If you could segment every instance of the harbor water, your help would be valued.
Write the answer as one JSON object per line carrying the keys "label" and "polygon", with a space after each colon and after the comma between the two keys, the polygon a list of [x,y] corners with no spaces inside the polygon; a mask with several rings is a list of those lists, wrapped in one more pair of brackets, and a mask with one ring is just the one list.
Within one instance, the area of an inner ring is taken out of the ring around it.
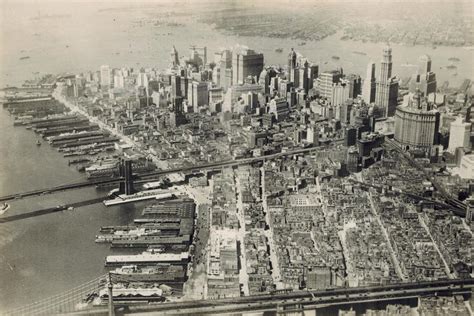
{"label": "harbor water", "polygon": [[[0,312],[24,305],[57,294],[84,283],[105,273],[104,266],[105,257],[112,253],[108,245],[97,244],[93,241],[101,226],[130,224],[145,204],[140,203],[133,205],[125,205],[110,207],[98,204],[13,222],[0,223]],[[85,176],[77,171],[74,166],[68,166],[67,160],[46,142],[30,130],[22,126],[13,127],[13,119],[6,110],[0,108],[0,196],[4,195],[85,180]],[[99,192],[94,188],[81,189],[10,201],[11,208],[2,216],[8,216],[78,201],[100,197],[105,192]],[[38,138],[42,143],[41,147],[36,145]]]}

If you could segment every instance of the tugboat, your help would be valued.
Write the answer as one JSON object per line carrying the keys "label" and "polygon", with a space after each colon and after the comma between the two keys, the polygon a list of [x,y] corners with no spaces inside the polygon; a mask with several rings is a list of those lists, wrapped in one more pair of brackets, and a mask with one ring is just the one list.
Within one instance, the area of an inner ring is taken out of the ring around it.
{"label": "tugboat", "polygon": [[0,211],[0,215],[3,215],[10,207],[10,205],[6,203],[5,203],[1,206]]}
{"label": "tugboat", "polygon": [[38,139],[36,143],[37,146],[41,146],[41,143]]}

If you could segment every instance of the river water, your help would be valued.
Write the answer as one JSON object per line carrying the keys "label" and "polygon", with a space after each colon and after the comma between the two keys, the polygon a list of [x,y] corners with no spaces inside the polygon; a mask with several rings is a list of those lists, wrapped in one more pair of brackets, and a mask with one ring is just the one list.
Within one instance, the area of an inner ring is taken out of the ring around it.
{"label": "river water", "polygon": [[[239,37],[220,34],[207,25],[199,24],[166,27],[134,26],[133,21],[148,18],[148,12],[139,10],[98,12],[99,8],[112,6],[109,4],[94,4],[87,2],[58,7],[50,4],[25,5],[2,2],[0,10],[0,86],[17,85],[37,72],[43,73],[76,72],[98,69],[101,64],[108,64],[113,67],[142,66],[165,68],[169,62],[169,52],[174,44],[181,55],[188,53],[189,45],[208,46],[210,61],[212,52],[220,47],[229,47],[239,43],[263,52],[267,64],[286,64],[286,53],[293,46],[312,61],[320,63],[323,70],[341,66],[347,71],[364,75],[368,60],[380,61],[383,44],[344,42],[332,37],[319,42],[308,42],[303,46],[297,46],[302,41],[249,37]],[[81,208],[71,212],[57,213],[0,225],[0,312],[15,307],[56,294],[92,279],[104,273],[103,263],[105,256],[111,253],[107,245],[96,245],[93,240],[101,225],[128,225],[145,204],[106,208],[101,204]],[[33,132],[21,127],[12,127],[13,120],[4,109],[0,109],[0,195],[79,181],[84,178],[60,154],[46,143],[39,147],[34,144],[38,138]],[[457,85],[465,78],[473,78],[473,52],[461,48],[431,47],[413,47],[393,45],[394,73],[405,77],[414,70],[400,65],[406,63],[415,64],[419,55],[430,54],[439,81],[450,80],[451,85]],[[84,189],[13,201],[7,214],[10,215],[99,196],[94,188]],[[438,67],[448,65],[450,56],[461,59],[456,78],[447,70]],[[31,20],[41,9],[43,14],[69,14],[64,18]],[[357,55],[352,51],[361,51],[367,55]],[[281,47],[285,53],[274,52]],[[335,55],[341,58],[337,61],[331,59]],[[20,56],[31,56],[21,61]],[[189,17],[182,17],[185,23]]]}

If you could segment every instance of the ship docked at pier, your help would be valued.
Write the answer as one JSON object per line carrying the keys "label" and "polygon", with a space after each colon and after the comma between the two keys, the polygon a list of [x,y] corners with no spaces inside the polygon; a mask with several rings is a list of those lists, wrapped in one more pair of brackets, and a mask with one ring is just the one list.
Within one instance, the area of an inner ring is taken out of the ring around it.
{"label": "ship docked at pier", "polygon": [[155,190],[141,191],[136,193],[127,195],[127,194],[114,195],[114,193],[111,195],[117,198],[108,200],[104,200],[104,205],[109,206],[123,204],[133,202],[153,199],[160,200],[172,198],[173,194],[169,191],[160,189]]}

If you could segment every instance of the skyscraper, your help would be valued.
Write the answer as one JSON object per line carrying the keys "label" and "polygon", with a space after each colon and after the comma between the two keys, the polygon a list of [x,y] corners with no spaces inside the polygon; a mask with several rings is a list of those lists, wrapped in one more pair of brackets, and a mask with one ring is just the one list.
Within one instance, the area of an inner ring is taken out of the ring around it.
{"label": "skyscraper", "polygon": [[398,80],[396,77],[392,77],[392,52],[391,48],[387,46],[383,50],[383,55],[376,84],[375,104],[379,108],[381,117],[393,116],[397,105],[398,93]]}
{"label": "skyscraper", "polygon": [[243,84],[245,80],[248,76],[257,77],[259,76],[263,69],[264,63],[264,58],[263,54],[256,52],[247,48],[241,48],[234,51],[232,59],[232,84],[235,85],[239,84]]}
{"label": "skyscraper", "polygon": [[421,92],[417,91],[412,97],[406,106],[401,105],[396,108],[395,121],[395,129],[394,138],[401,146],[405,150],[420,150],[424,152],[428,155],[431,155],[431,151],[434,145],[438,144],[439,140],[438,134],[440,123],[440,113],[434,108],[433,104],[429,103],[426,97],[423,97]]}
{"label": "skyscraper", "polygon": [[103,87],[109,87],[111,83],[111,71],[109,66],[107,65],[102,65],[100,68],[100,85]]}
{"label": "skyscraper", "polygon": [[470,139],[471,131],[471,122],[465,122],[463,118],[460,115],[455,121],[451,122],[450,127],[450,131],[448,151],[454,153],[457,147],[461,147],[467,150],[471,149]]}
{"label": "skyscraper", "polygon": [[428,55],[424,55],[419,57],[419,62],[418,69],[417,73],[413,75],[410,81],[409,88],[409,92],[413,93],[418,89],[426,96],[431,93],[435,93],[437,87],[436,74],[431,71],[431,59]]}
{"label": "skyscraper", "polygon": [[318,85],[320,96],[325,98],[329,100],[331,102],[333,86],[333,84],[339,82],[342,77],[343,77],[343,73],[342,69],[339,70],[327,71],[320,74],[320,75],[317,80],[318,81]]}
{"label": "skyscraper", "polygon": [[181,77],[177,75],[172,75],[171,78],[171,96],[174,97],[182,96],[181,89]]}
{"label": "skyscraper", "polygon": [[180,65],[178,53],[174,45],[172,50],[171,50],[170,56],[171,55],[170,61],[171,59],[170,68],[174,69],[175,68]]}
{"label": "skyscraper", "polygon": [[363,83],[362,94],[362,96],[365,102],[369,103],[373,103],[375,101],[376,83],[376,77],[375,73],[376,67],[375,63],[371,61],[368,65],[367,67],[367,71],[366,76]]}

